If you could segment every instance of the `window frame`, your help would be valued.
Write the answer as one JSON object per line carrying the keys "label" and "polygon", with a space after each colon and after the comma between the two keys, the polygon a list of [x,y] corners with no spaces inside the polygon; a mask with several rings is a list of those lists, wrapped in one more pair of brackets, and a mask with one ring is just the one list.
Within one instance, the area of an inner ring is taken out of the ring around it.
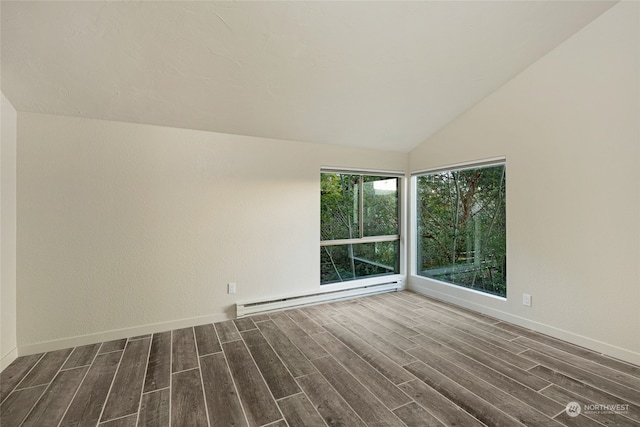
{"label": "window frame", "polygon": [[[398,227],[398,234],[374,236],[364,236],[363,211],[363,191],[359,196],[359,228],[358,232],[359,238],[324,240],[320,237],[320,247],[333,246],[398,241],[398,273],[358,278],[339,282],[323,283],[319,276],[319,283],[323,288],[338,287],[342,289],[399,281],[404,281],[406,277],[406,225],[405,216],[406,190],[407,180],[405,171],[397,171],[328,167],[320,167],[320,176],[325,173],[332,174],[340,174],[359,175],[361,184],[364,176],[385,177],[398,179],[397,191],[398,209],[397,215]],[[322,227],[321,219],[318,226]]]}
{"label": "window frame", "polygon": [[[444,172],[451,172],[468,169],[498,166],[503,165],[506,172],[507,166],[507,161],[506,156],[501,156],[474,161],[464,162],[413,171],[410,176],[410,192],[409,205],[410,218],[411,256],[409,259],[409,272],[412,281],[418,279],[433,282],[444,285],[450,288],[454,288],[466,293],[470,293],[502,301],[507,301],[508,291],[508,284],[505,284],[505,297],[495,294],[457,284],[418,274],[419,257],[420,253],[418,247],[419,243],[418,234],[418,195],[417,180],[419,176]],[[507,207],[507,202],[508,194],[505,192],[505,213],[508,214]],[[508,254],[508,240],[505,243],[507,256]],[[507,272],[510,271],[507,264]]]}

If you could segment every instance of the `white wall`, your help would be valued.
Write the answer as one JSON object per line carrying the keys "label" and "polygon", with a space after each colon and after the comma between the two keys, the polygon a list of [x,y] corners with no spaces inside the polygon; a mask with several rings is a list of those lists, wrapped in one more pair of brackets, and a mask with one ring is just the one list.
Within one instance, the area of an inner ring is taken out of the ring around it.
{"label": "white wall", "polygon": [[[536,329],[635,363],[640,363],[640,70],[640,2],[624,2],[617,5],[410,153],[410,170],[415,170],[504,155],[507,159],[508,297],[506,302],[421,278],[410,278],[409,287]],[[522,306],[522,293],[533,295],[533,307]]]}
{"label": "white wall", "polygon": [[1,134],[0,139],[0,189],[1,193],[0,216],[0,371],[9,365],[17,356],[16,323],[16,187],[16,175],[17,113],[9,101],[0,93]]}
{"label": "white wall", "polygon": [[[20,113],[18,163],[18,342],[21,354],[185,325],[222,320],[234,315],[235,301],[319,291],[319,175],[321,165],[406,171],[409,154],[380,152],[141,125],[25,113]],[[226,295],[226,282],[237,282],[237,295]]]}

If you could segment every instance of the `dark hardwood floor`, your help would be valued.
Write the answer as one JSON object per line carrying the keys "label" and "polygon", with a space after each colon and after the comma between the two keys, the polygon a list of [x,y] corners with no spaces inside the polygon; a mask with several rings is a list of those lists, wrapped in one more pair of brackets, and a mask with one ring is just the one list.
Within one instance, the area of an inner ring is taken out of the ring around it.
{"label": "dark hardwood floor", "polygon": [[235,320],[21,357],[4,370],[0,377],[0,426],[23,426],[274,426],[515,426],[520,425],[543,426],[640,426],[640,367],[629,364],[498,320],[404,291]]}

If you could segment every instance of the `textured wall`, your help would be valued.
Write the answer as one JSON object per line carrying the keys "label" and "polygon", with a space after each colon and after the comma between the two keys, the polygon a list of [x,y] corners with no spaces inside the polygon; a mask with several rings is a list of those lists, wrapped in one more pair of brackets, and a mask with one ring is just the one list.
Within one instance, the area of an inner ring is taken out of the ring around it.
{"label": "textured wall", "polygon": [[[187,319],[220,320],[235,313],[233,304],[238,301],[319,290],[319,174],[321,165],[406,170],[409,154],[372,151],[113,122],[21,113],[19,123],[18,180],[18,281],[19,347],[99,333],[102,340],[107,332],[161,324]],[[226,282],[237,282],[237,295],[226,294]]]}
{"label": "textured wall", "polygon": [[16,111],[4,95],[0,94],[1,102],[0,110],[1,118],[0,173],[1,178],[0,235],[0,369],[4,368],[17,356],[16,347],[16,241],[16,148],[17,138],[16,134],[17,120],[17,115]]}
{"label": "textured wall", "polygon": [[[640,3],[624,1],[613,8],[444,129],[410,154],[411,169],[416,170],[471,160],[507,155],[508,299],[503,301],[419,278],[411,278],[410,284],[456,302],[640,363],[640,157],[640,67]],[[533,295],[533,307],[522,306],[522,293]]]}

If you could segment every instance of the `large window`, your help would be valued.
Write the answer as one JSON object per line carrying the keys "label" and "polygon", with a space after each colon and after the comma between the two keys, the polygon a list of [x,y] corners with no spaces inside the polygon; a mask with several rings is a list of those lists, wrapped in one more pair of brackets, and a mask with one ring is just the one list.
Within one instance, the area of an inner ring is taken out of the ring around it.
{"label": "large window", "polygon": [[500,296],[506,297],[506,221],[505,194],[506,176],[504,163],[472,168],[439,171],[416,176],[417,236],[417,274],[423,276]]}
{"label": "large window", "polygon": [[321,284],[326,284],[353,280],[361,278],[399,273],[399,177],[381,176],[326,171],[321,173]]}

